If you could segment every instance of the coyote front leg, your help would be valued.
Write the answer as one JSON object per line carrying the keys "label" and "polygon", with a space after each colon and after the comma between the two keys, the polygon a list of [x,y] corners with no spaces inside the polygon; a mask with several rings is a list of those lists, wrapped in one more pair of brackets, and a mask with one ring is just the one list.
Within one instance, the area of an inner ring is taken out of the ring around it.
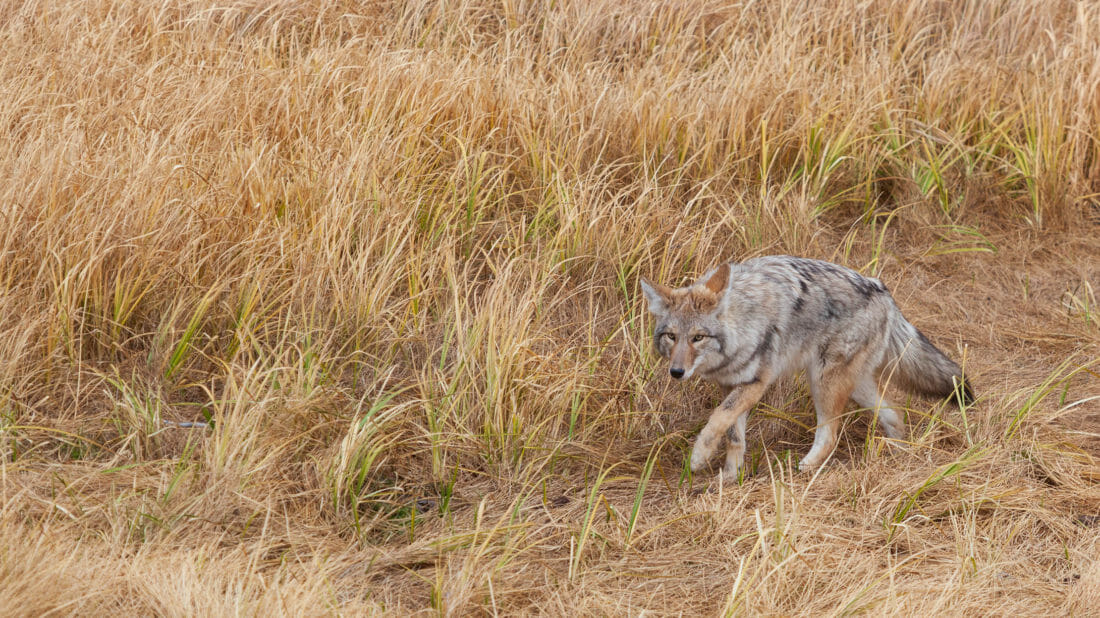
{"label": "coyote front leg", "polygon": [[697,437],[693,448],[690,465],[692,471],[699,471],[709,462],[722,438],[731,428],[736,429],[735,434],[738,439],[736,445],[731,441],[729,447],[732,452],[728,453],[726,467],[722,473],[736,475],[745,451],[744,437],[745,422],[741,419],[759,400],[770,383],[761,376],[752,382],[732,388],[721,403],[712,413],[707,423]]}

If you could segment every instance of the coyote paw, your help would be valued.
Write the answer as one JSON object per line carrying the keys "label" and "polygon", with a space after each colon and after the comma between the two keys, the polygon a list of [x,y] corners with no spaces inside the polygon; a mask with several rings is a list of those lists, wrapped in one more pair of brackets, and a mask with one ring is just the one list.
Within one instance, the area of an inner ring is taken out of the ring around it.
{"label": "coyote paw", "polygon": [[741,480],[740,470],[736,469],[730,470],[727,465],[718,475],[717,480],[726,486],[735,486],[739,484]]}
{"label": "coyote paw", "polygon": [[713,455],[713,448],[707,446],[704,440],[700,439],[696,442],[691,454],[690,465],[692,472],[697,472],[706,467]]}
{"label": "coyote paw", "polygon": [[798,468],[800,472],[810,472],[816,470],[820,466],[820,462],[815,461],[806,459],[804,459],[799,463]]}

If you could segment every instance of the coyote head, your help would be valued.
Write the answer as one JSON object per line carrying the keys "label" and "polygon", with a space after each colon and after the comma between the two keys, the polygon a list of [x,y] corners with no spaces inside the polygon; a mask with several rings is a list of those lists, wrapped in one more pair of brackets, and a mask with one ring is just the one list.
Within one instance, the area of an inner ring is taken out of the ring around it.
{"label": "coyote head", "polygon": [[689,286],[675,289],[641,278],[641,286],[650,308],[657,321],[654,333],[654,344],[659,353],[670,362],[669,374],[676,379],[688,378],[697,372],[705,372],[718,368],[725,360],[726,335],[720,317],[726,307],[724,302],[731,266],[724,264]]}

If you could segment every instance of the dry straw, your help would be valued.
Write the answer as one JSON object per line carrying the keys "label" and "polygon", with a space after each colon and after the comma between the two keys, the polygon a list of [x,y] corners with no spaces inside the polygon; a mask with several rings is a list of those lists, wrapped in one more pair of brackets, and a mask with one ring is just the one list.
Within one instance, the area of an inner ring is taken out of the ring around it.
{"label": "dry straw", "polygon": [[[3,615],[292,615],[385,613],[611,615],[1091,615],[1100,603],[1100,377],[1100,242],[1100,4],[1064,1],[972,2],[651,0],[334,2],[30,0],[0,6],[0,609]],[[911,440],[889,445],[854,412],[830,466],[812,476],[791,471],[811,440],[811,404],[799,381],[777,389],[750,420],[751,462],[739,487],[685,473],[684,456],[716,393],[701,384],[668,385],[651,350],[638,276],[677,283],[718,263],[775,252],[831,259],[884,279],[911,320],[966,367],[980,398],[962,412],[925,400],[906,400]]]}

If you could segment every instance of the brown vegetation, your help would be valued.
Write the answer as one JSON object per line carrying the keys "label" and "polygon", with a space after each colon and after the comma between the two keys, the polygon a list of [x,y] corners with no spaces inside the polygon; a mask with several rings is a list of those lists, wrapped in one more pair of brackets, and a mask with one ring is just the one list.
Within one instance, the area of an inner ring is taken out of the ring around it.
{"label": "brown vegetation", "polygon": [[[1100,603],[1100,311],[1100,4],[1068,1],[970,2],[649,0],[332,2],[4,1],[0,26],[0,614],[221,615],[411,613],[943,615],[1090,614]],[[719,263],[776,252],[830,259],[884,279],[908,317],[968,371],[980,399],[962,411],[925,400],[907,400],[911,441],[890,445],[853,413],[832,463],[815,476],[791,471],[812,440],[810,403],[799,381],[774,391],[749,422],[751,472],[741,486],[715,487],[713,475],[687,475],[683,460],[716,395],[702,383],[670,384],[650,347],[638,276],[676,284]]]}

